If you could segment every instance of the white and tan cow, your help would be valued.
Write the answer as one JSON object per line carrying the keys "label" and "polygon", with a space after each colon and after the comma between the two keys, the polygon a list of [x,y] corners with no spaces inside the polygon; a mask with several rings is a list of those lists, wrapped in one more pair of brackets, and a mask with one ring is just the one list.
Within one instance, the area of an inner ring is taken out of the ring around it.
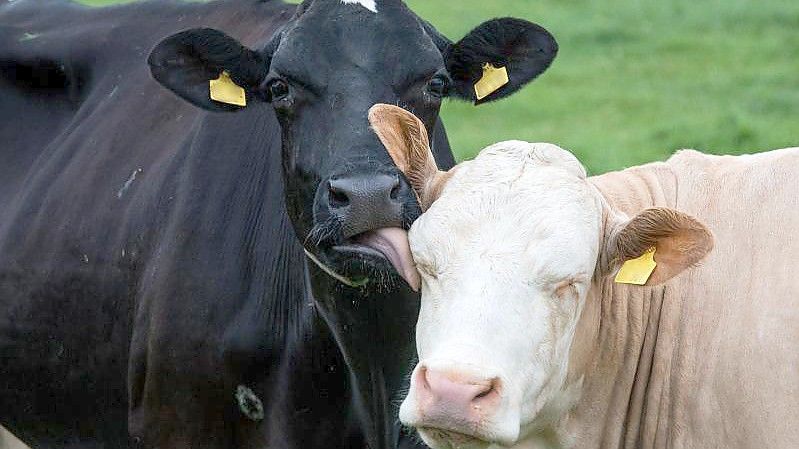
{"label": "white and tan cow", "polygon": [[[399,416],[434,449],[537,448],[781,448],[799,448],[799,147],[740,157],[706,155],[683,150],[668,160],[590,178],[574,155],[554,145],[511,141],[489,146],[475,159],[444,173],[436,169],[421,122],[400,108],[379,104],[369,113],[374,129],[413,185],[426,211],[410,230],[410,243],[421,278],[422,304],[417,330],[419,360]],[[614,283],[614,277],[624,263],[652,249],[657,265],[644,286]]]}

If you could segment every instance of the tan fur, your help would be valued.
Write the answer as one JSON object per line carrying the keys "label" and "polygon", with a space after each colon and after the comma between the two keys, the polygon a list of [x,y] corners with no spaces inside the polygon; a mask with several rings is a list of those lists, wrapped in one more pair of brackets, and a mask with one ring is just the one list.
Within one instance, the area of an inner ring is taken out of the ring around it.
{"label": "tan fur", "polygon": [[713,246],[713,236],[704,225],[689,215],[672,209],[660,207],[644,210],[632,219],[620,226],[620,230],[609,239],[609,243],[613,265],[617,268],[625,261],[639,256],[652,247],[656,248],[654,259],[657,263],[656,268],[645,285],[650,286],[658,285],[696,264],[709,253]]}
{"label": "tan fur", "polygon": [[[656,206],[682,210],[703,223],[715,237],[715,248],[702,263],[656,288],[614,284],[611,278],[596,279],[582,314],[570,355],[569,382],[582,385],[582,397],[559,427],[569,447],[631,449],[799,448],[799,275],[799,237],[799,197],[796,184],[799,177],[799,149],[786,149],[745,157],[713,156],[683,150],[665,163],[656,163],[591,178],[613,212],[631,217]],[[635,253],[650,242],[629,243]]]}
{"label": "tan fur", "polygon": [[384,104],[377,104],[369,110],[369,120],[372,127],[387,150],[392,159],[400,170],[405,174],[417,195],[422,210],[427,210],[430,206],[440,195],[447,181],[453,173],[438,170],[430,145],[427,132],[423,123],[414,115],[400,107]]}

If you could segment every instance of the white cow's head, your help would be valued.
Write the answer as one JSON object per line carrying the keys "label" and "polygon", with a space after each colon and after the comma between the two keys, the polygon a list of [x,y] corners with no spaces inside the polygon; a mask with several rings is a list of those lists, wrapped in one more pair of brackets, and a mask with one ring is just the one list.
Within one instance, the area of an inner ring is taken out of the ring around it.
{"label": "white cow's head", "polygon": [[411,250],[422,278],[422,304],[417,329],[418,362],[411,379],[411,387],[399,414],[404,424],[416,427],[425,442],[434,448],[484,448],[492,444],[512,446],[542,420],[542,415],[557,414],[564,406],[569,352],[582,307],[593,284],[617,271],[623,261],[639,256],[655,245],[658,265],[646,285],[660,284],[698,261],[712,248],[712,237],[704,226],[687,215],[668,209],[650,209],[631,219],[613,212],[597,189],[587,181],[585,169],[572,154],[554,145],[511,141],[488,146],[474,161],[462,163],[447,173],[437,170],[422,123],[404,109],[378,104],[369,112],[372,125],[400,169],[405,173],[426,211],[410,229]]}

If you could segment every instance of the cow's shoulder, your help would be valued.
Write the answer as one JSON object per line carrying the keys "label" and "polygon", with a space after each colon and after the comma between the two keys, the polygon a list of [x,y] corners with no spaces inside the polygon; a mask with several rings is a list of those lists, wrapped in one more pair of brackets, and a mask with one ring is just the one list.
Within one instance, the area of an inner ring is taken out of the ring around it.
{"label": "cow's shoulder", "polygon": [[676,187],[676,179],[672,167],[666,162],[654,162],[592,177],[588,179],[617,210],[629,215],[634,215],[643,209],[655,205],[668,206],[674,203]]}

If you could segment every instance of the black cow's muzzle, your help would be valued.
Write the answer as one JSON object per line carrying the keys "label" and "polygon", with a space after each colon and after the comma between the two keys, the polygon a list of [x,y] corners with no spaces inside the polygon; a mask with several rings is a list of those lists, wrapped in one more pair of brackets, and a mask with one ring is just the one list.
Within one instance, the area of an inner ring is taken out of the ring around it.
{"label": "black cow's muzzle", "polygon": [[365,175],[333,176],[320,187],[327,190],[322,196],[326,196],[328,213],[337,219],[341,226],[342,237],[346,239],[371,230],[383,227],[403,227],[403,199],[400,192],[406,187],[398,174],[384,173]]}
{"label": "black cow's muzzle", "polygon": [[394,270],[415,290],[419,289],[420,279],[412,260],[407,235],[407,229],[420,212],[418,204],[410,187],[403,177],[396,172],[379,172],[359,175],[336,175],[321,183],[316,195],[314,208],[316,225],[310,237],[323,256],[314,261],[332,275],[339,275],[357,284],[369,276],[368,270],[386,271]]}

